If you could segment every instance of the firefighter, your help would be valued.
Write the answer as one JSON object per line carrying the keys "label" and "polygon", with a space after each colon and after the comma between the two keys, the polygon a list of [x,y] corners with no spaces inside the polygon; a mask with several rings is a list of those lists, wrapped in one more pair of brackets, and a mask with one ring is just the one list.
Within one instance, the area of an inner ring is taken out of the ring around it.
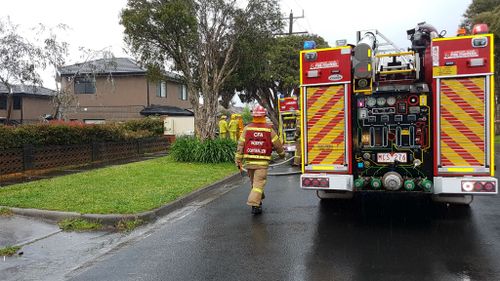
{"label": "firefighter", "polygon": [[247,171],[250,178],[251,188],[246,204],[252,207],[252,214],[260,214],[262,211],[262,199],[264,199],[264,188],[266,183],[267,171],[273,147],[282,159],[286,156],[282,145],[276,132],[272,129],[272,125],[266,124],[266,111],[262,106],[257,105],[252,112],[253,121],[245,127],[238,142],[237,151],[235,155],[235,162],[240,169],[243,161],[244,166]]}
{"label": "firefighter", "polygon": [[228,125],[228,128],[230,137],[233,141],[237,141],[238,129],[238,122],[236,114],[232,114],[231,117],[231,119]]}
{"label": "firefighter", "polygon": [[239,139],[244,128],[243,119],[241,114],[237,114],[238,126],[238,130],[237,139]]}
{"label": "firefighter", "polygon": [[226,115],[221,115],[219,123],[219,137],[225,139],[223,138],[227,138],[228,126],[226,119],[227,118]]}
{"label": "firefighter", "polygon": [[293,164],[295,166],[300,166],[301,164],[301,156],[302,152],[301,143],[301,132],[300,128],[301,128],[300,124],[300,120],[298,117],[296,122],[295,139],[295,152]]}

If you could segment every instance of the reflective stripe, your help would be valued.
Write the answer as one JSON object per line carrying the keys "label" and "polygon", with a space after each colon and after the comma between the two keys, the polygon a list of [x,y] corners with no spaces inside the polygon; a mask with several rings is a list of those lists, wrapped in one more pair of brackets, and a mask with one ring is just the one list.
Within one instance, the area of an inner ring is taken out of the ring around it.
{"label": "reflective stripe", "polygon": [[245,155],[242,156],[246,159],[260,159],[271,160],[271,156],[254,155],[243,154]]}
{"label": "reflective stripe", "polygon": [[251,127],[247,127],[247,130],[256,131],[271,132],[271,129],[269,128],[252,127]]}
{"label": "reflective stripe", "polygon": [[273,143],[277,141],[278,139],[279,141],[279,137],[277,134],[272,140]]}
{"label": "reflective stripe", "polygon": [[268,166],[269,164],[269,162],[267,161],[246,161],[245,164],[252,165],[264,166]]}
{"label": "reflective stripe", "polygon": [[241,154],[237,153],[235,153],[235,158],[240,159],[243,157]]}
{"label": "reflective stripe", "polygon": [[253,188],[252,191],[255,192],[262,194],[263,194],[263,189],[261,188]]}

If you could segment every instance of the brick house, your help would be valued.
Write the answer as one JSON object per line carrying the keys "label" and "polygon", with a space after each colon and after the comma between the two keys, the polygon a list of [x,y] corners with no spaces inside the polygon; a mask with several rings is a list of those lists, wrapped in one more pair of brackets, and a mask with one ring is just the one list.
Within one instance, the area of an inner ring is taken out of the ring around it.
{"label": "brick house", "polygon": [[150,81],[147,76],[147,71],[130,58],[115,58],[107,60],[103,59],[90,62],[84,65],[80,64],[68,65],[59,69],[62,89],[67,89],[75,99],[74,104],[66,113],[69,119],[82,121],[86,123],[102,123],[108,121],[122,121],[141,118],[145,116],[144,112],[149,112],[153,108],[157,109],[165,108],[156,115],[174,115],[178,112],[193,116],[192,112],[188,110],[191,106],[188,100],[188,91],[178,75],[171,73],[165,73],[163,81]]}
{"label": "brick house", "polygon": [[[13,105],[11,113],[11,122],[15,123],[33,123],[41,121],[45,115],[53,115],[55,110],[52,101],[53,96],[56,95],[54,91],[46,88],[27,85],[13,85]],[[7,105],[8,93],[9,92],[6,86],[0,83],[0,124],[5,123],[8,111]]]}

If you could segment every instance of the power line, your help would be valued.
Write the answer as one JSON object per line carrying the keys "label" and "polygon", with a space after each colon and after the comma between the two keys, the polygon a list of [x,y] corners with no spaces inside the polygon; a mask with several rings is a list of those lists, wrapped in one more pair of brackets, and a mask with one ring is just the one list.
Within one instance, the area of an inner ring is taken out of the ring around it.
{"label": "power line", "polygon": [[288,20],[288,33],[284,33],[273,34],[276,35],[285,35],[302,34],[306,34],[309,32],[307,31],[302,31],[294,32],[293,29],[294,22],[296,19],[300,19],[305,18],[304,11],[303,9],[302,11],[302,15],[300,16],[294,16],[293,14],[293,10],[291,10],[289,17],[284,17],[280,20],[284,21]]}

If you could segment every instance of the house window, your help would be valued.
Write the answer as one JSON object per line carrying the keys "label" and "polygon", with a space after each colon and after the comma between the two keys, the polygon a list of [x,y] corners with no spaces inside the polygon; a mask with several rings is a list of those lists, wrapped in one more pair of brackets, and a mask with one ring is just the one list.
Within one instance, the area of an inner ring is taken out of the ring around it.
{"label": "house window", "polygon": [[89,77],[79,77],[75,78],[75,85],[74,83],[75,89],[75,93],[78,94],[95,94],[96,90],[96,83],[95,78]]}
{"label": "house window", "polygon": [[13,99],[13,109],[16,110],[21,110],[22,104],[22,98],[18,96],[14,96]]}
{"label": "house window", "polygon": [[161,97],[166,98],[167,94],[167,87],[166,82],[162,81],[161,81],[157,83],[157,97]]}
{"label": "house window", "polygon": [[179,99],[182,100],[187,100],[188,98],[187,88],[186,85],[180,85],[179,95]]}
{"label": "house window", "polygon": [[7,97],[5,96],[0,96],[0,110],[6,110],[7,108]]}

